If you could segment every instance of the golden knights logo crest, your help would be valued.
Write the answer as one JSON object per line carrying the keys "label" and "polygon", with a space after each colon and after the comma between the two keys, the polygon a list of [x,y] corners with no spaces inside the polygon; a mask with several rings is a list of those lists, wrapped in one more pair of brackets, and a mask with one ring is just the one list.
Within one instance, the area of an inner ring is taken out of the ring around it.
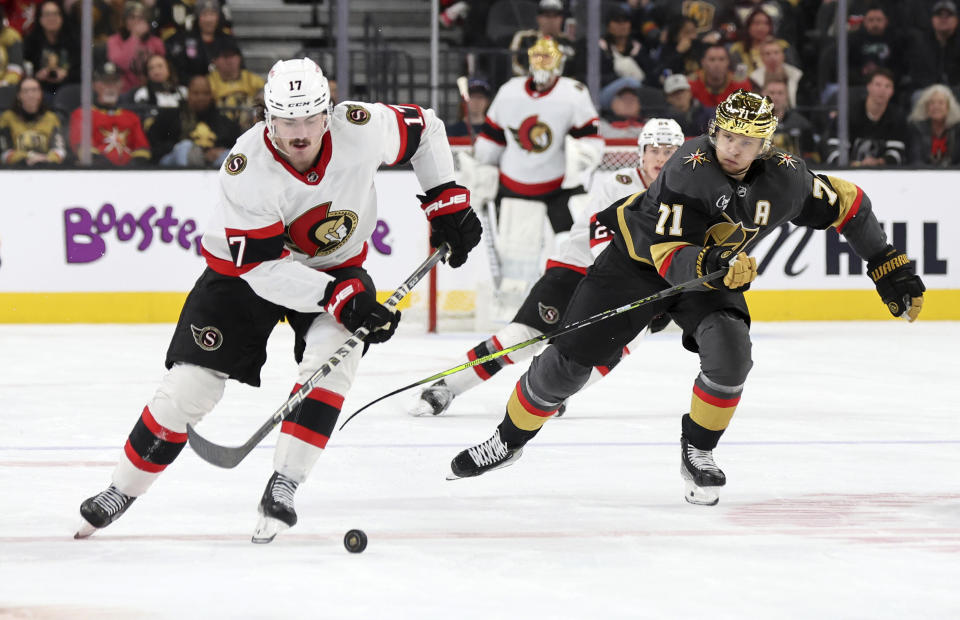
{"label": "golden knights logo crest", "polygon": [[741,222],[720,222],[710,227],[707,231],[704,241],[703,246],[717,245],[731,248],[733,253],[737,253],[745,247],[759,232],[759,228],[745,228]]}
{"label": "golden knights logo crest", "polygon": [[213,351],[219,349],[223,342],[223,336],[221,331],[217,328],[212,326],[198,327],[192,324],[190,326],[193,337],[197,345],[202,349],[206,351]]}
{"label": "golden knights logo crest", "polygon": [[356,229],[358,221],[357,213],[346,210],[330,210],[332,202],[327,202],[310,209],[291,222],[286,231],[286,246],[309,256],[324,256],[332,253],[346,243]]}
{"label": "golden knights logo crest", "polygon": [[540,153],[548,149],[553,142],[553,138],[552,131],[548,125],[539,119],[537,115],[533,115],[523,120],[518,128],[509,128],[513,137],[523,150],[535,153]]}

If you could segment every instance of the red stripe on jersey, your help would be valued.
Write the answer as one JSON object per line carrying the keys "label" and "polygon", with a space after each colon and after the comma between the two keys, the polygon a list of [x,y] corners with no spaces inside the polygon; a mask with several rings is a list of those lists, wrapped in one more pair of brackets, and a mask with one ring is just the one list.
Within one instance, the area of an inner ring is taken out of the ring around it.
{"label": "red stripe on jersey", "polygon": [[151,463],[143,459],[136,453],[129,440],[126,441],[124,448],[124,452],[129,461],[138,469],[151,473],[158,473],[163,471],[166,467],[166,465],[160,465],[153,463]]}
{"label": "red stripe on jersey", "polygon": [[[321,388],[315,388],[308,393],[307,398],[329,405],[337,409],[341,409],[344,401],[344,396],[338,394],[334,392]],[[298,383],[293,388],[292,393],[297,393],[303,385]]]}
{"label": "red stripe on jersey", "polygon": [[837,232],[842,233],[843,229],[848,222],[855,216],[859,209],[862,201],[863,193],[862,189],[858,186],[856,186],[857,192],[854,202],[843,221],[836,228]]}
{"label": "red stripe on jersey", "polygon": [[563,180],[562,176],[553,180],[540,183],[528,184],[512,179],[501,172],[499,176],[502,185],[511,191],[522,196],[540,196],[560,189]]}
{"label": "red stripe on jersey", "polygon": [[524,85],[526,93],[533,98],[540,98],[549,94],[556,86],[560,82],[557,78],[552,85],[548,89],[541,91],[537,91],[532,77],[529,77]]}
{"label": "red stripe on jersey", "polygon": [[595,366],[596,370],[602,375],[600,376],[605,376],[610,372],[610,368],[607,366]]}
{"label": "red stripe on jersey", "polygon": [[533,415],[540,417],[550,417],[556,412],[559,407],[551,411],[545,411],[531,404],[525,397],[521,388],[520,381],[518,381],[515,387],[515,391],[519,401],[524,410]]}
{"label": "red stripe on jersey", "polygon": [[291,421],[284,421],[281,426],[281,433],[290,435],[304,442],[322,449],[326,447],[329,437],[320,433],[315,432]]}
{"label": "red stripe on jersey", "polygon": [[[472,367],[474,371],[481,379],[485,381],[490,379],[491,375],[483,368],[481,364],[477,364]],[[473,361],[477,359],[476,353],[472,349],[467,352],[467,356],[469,361]]]}
{"label": "red stripe on jersey", "polygon": [[485,116],[484,122],[488,124],[495,129],[502,132],[503,128],[493,121],[489,116]]}
{"label": "red stripe on jersey", "polygon": [[705,392],[698,386],[694,384],[693,392],[699,399],[708,404],[716,407],[723,408],[734,407],[739,403],[740,397],[739,395],[733,398],[725,399],[713,396]]}
{"label": "red stripe on jersey", "polygon": [[159,439],[173,443],[185,443],[188,437],[186,433],[175,432],[159,424],[153,416],[148,407],[144,407],[141,417],[146,427]]}
{"label": "red stripe on jersey", "polygon": [[675,254],[681,247],[687,247],[685,246],[676,246],[667,256],[664,260],[660,268],[659,273],[661,276],[665,276]]}
{"label": "red stripe on jersey", "polygon": [[[246,264],[239,268],[237,268],[233,261],[220,258],[212,254],[201,245],[201,251],[209,267],[216,272],[222,275],[238,277],[256,267],[260,262]],[[285,249],[278,260],[283,258],[290,254],[290,251]]]}
{"label": "red stripe on jersey", "polygon": [[558,268],[567,269],[581,274],[586,275],[587,268],[579,266],[548,259],[546,263],[545,270],[553,268]]}
{"label": "red stripe on jersey", "polygon": [[[283,166],[289,173],[302,182],[308,185],[318,185],[324,176],[325,170],[332,156],[332,141],[329,128],[321,138],[321,146],[318,163],[313,167],[302,173],[296,170],[276,149],[269,137],[267,128],[265,128],[263,135],[264,141],[269,151],[275,160]],[[310,180],[311,176],[315,174],[316,179]]]}
{"label": "red stripe on jersey", "polygon": [[[502,351],[504,347],[502,345],[495,335],[491,337],[491,339],[496,347],[497,351]],[[501,357],[507,364],[513,364],[514,362],[510,359],[508,355],[505,355]]]}
{"label": "red stripe on jersey", "polygon": [[270,225],[255,229],[247,229],[225,228],[225,232],[228,237],[233,236],[243,236],[256,239],[266,239],[284,234],[284,226],[282,222],[278,221]]}

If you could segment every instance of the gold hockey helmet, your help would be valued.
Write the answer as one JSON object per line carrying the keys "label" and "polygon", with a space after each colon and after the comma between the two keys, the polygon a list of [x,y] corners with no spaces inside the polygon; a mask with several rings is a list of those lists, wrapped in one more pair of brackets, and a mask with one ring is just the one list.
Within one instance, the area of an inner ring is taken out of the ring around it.
{"label": "gold hockey helmet", "polygon": [[778,125],[778,121],[773,111],[774,105],[769,97],[738,89],[717,106],[715,120],[711,122],[710,133],[711,137],[715,136],[716,129],[722,129],[733,133],[751,137],[762,138],[764,142],[764,153],[769,150],[771,139]]}
{"label": "gold hockey helmet", "polygon": [[533,45],[528,49],[529,71],[535,83],[539,85],[547,84],[555,77],[562,73],[565,58],[556,41],[551,36],[544,36],[537,39]]}

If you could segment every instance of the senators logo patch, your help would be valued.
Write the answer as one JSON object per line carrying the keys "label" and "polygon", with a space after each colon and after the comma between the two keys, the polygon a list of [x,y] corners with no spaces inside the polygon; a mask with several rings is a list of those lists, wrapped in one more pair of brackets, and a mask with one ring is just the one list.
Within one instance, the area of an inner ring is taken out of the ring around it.
{"label": "senators logo patch", "polygon": [[370,114],[367,109],[359,105],[352,104],[347,106],[346,117],[349,122],[356,125],[365,125],[370,119]]}
{"label": "senators logo patch", "polygon": [[620,184],[628,185],[632,183],[632,180],[629,175],[622,174],[618,174],[614,177]]}
{"label": "senators logo patch", "polygon": [[547,124],[539,120],[538,115],[533,115],[523,120],[518,128],[509,128],[512,135],[523,150],[535,153],[541,153],[548,149],[553,143],[553,138],[552,131]]}
{"label": "senators logo patch", "polygon": [[202,328],[191,324],[190,326],[193,337],[197,345],[202,349],[206,351],[213,351],[218,349],[222,346],[223,340],[222,332],[217,327],[207,326]]}
{"label": "senators logo patch", "polygon": [[239,175],[245,168],[247,163],[247,159],[245,155],[241,153],[231,154],[225,159],[224,168],[227,173],[231,175]]}
{"label": "senators logo patch", "polygon": [[540,302],[538,302],[538,311],[541,319],[548,325],[552,325],[558,322],[560,317],[560,313],[556,307],[547,306]]}
{"label": "senators logo patch", "polygon": [[286,245],[292,249],[310,256],[323,256],[333,253],[347,242],[357,228],[358,218],[356,213],[346,210],[330,210],[332,203],[328,202],[310,209],[297,218],[286,229]]}

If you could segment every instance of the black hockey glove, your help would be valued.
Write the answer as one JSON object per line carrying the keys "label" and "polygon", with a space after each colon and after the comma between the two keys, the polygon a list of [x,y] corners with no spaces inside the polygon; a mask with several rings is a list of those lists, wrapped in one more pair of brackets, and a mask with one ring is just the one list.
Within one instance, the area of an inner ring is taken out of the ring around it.
{"label": "black hockey glove", "polygon": [[650,321],[648,325],[648,330],[651,334],[659,332],[666,328],[671,323],[671,317],[668,313],[664,312],[654,316]]}
{"label": "black hockey glove", "polygon": [[425,195],[419,195],[422,207],[431,225],[430,244],[435,248],[446,242],[451,246],[451,252],[446,261],[450,266],[455,268],[464,264],[470,250],[478,244],[481,238],[482,226],[478,217],[470,205],[470,192],[466,188],[451,182],[430,189]]}
{"label": "black hockey glove", "polygon": [[[726,268],[727,272],[722,281],[722,286],[735,292],[742,292],[748,290],[752,281],[757,277],[757,266],[756,259],[743,252],[736,253],[736,262],[729,264],[734,257],[734,252],[731,248],[722,246],[707,246],[702,249],[697,258],[697,278],[719,270]],[[706,282],[707,288],[719,288]]]}
{"label": "black hockey glove", "polygon": [[920,277],[916,275],[914,265],[904,254],[889,244],[883,251],[868,260],[867,265],[869,275],[875,285],[879,295],[893,316],[906,318],[910,322],[914,321],[921,312],[925,287]]}
{"label": "black hockey glove", "polygon": [[332,281],[327,286],[324,297],[319,304],[349,331],[354,332],[362,326],[367,328],[370,332],[363,341],[369,343],[382,343],[390,339],[395,332],[401,316],[400,311],[393,311],[376,301],[375,293],[366,290],[359,279]]}

